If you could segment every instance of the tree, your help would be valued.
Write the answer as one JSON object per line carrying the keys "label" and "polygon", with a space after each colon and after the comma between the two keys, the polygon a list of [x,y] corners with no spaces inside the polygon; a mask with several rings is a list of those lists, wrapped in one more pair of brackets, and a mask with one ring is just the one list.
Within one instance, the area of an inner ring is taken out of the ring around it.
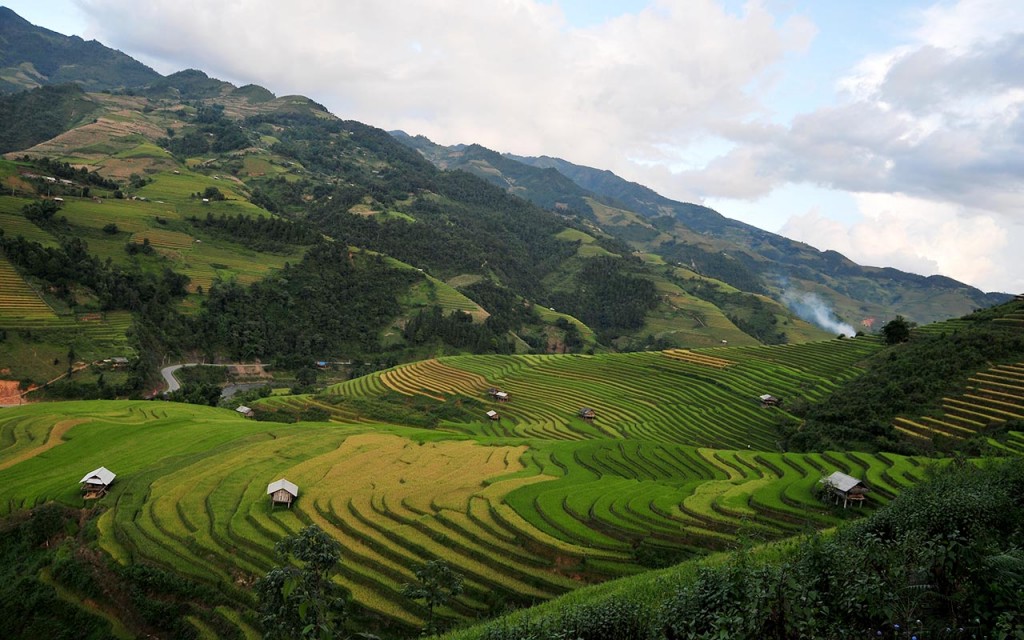
{"label": "tree", "polygon": [[435,620],[434,612],[437,607],[443,606],[462,593],[464,588],[462,575],[452,570],[450,566],[443,560],[431,560],[414,571],[419,584],[404,584],[401,592],[403,596],[413,600],[424,600],[429,612],[427,624],[425,630],[428,634],[438,632]]}
{"label": "tree", "polygon": [[881,330],[886,344],[891,345],[906,342],[910,339],[910,330],[916,325],[906,320],[902,315],[897,315],[895,318],[884,325]]}
{"label": "tree", "polygon": [[335,638],[344,617],[344,596],[339,586],[330,579],[340,564],[341,545],[316,525],[309,525],[294,535],[284,538],[275,545],[275,551],[285,563],[290,557],[302,563],[301,568],[289,563],[274,568],[255,585],[265,637],[270,640],[314,639],[323,640]]}

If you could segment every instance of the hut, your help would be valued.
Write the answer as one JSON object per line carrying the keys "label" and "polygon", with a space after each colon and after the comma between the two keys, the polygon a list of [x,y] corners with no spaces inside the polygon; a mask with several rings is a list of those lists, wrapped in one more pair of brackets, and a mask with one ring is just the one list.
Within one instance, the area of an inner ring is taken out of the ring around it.
{"label": "hut", "polygon": [[764,394],[758,397],[763,407],[778,406],[782,404],[781,399],[775,397],[769,394]]}
{"label": "hut", "polygon": [[235,411],[247,418],[252,418],[255,416],[255,412],[253,409],[243,405],[238,406]]}
{"label": "hut", "polygon": [[487,417],[492,420],[499,420],[500,418],[499,413],[493,410],[490,410],[486,412]]}
{"label": "hut", "polygon": [[268,484],[267,493],[270,497],[272,505],[285,504],[290,508],[291,504],[297,497],[299,491],[297,485],[283,478]]}
{"label": "hut", "polygon": [[865,499],[865,495],[870,489],[863,481],[859,479],[838,471],[825,478],[820,481],[824,486],[826,492],[833,496],[837,505],[841,498],[845,509],[848,505],[850,501],[862,504]]}
{"label": "hut", "polygon": [[592,408],[584,407],[579,410],[578,414],[582,419],[587,420],[592,420],[596,418],[596,413]]}
{"label": "hut", "polygon": [[106,494],[109,486],[117,475],[104,467],[100,467],[82,477],[80,481],[84,499],[97,499]]}
{"label": "hut", "polygon": [[500,402],[507,402],[509,399],[509,394],[504,391],[497,391],[493,396]]}

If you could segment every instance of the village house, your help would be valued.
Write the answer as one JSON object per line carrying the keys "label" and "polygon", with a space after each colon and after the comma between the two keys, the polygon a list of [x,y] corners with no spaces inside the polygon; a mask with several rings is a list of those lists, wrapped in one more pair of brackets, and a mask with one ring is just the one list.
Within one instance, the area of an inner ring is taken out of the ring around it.
{"label": "village house", "polygon": [[495,411],[494,410],[490,410],[486,412],[487,417],[492,420],[499,420],[500,418],[499,414]]}
{"label": "village house", "polygon": [[582,419],[587,420],[592,420],[596,418],[596,413],[592,408],[584,407],[579,410],[578,414]]}
{"label": "village house", "polygon": [[109,486],[117,475],[103,467],[99,468],[86,474],[80,481],[83,498],[87,500],[101,498],[106,494]]}
{"label": "village house", "polygon": [[283,478],[268,484],[267,493],[270,497],[272,506],[280,504],[287,505],[289,509],[293,501],[297,498],[299,491],[298,486]]}
{"label": "village house", "polygon": [[825,491],[834,498],[836,505],[841,498],[845,509],[850,501],[862,504],[865,499],[865,494],[870,490],[864,482],[859,479],[838,471],[825,478],[819,482],[824,486]]}

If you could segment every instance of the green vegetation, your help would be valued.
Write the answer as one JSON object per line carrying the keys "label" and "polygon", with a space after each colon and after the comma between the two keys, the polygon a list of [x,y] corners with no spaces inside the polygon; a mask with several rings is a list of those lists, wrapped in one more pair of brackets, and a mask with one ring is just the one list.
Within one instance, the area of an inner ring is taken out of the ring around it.
{"label": "green vegetation", "polygon": [[[951,281],[865,267],[726,219],[705,207],[676,203],[614,177],[549,158],[523,162],[474,146],[449,150],[335,118],[309,99],[228,84],[189,69],[116,96],[57,88],[10,96],[0,138],[37,144],[17,162],[1,161],[0,258],[0,349],[5,397],[59,399],[75,400],[0,411],[0,548],[8,573],[0,604],[21,635],[213,638],[314,637],[364,633],[399,639],[559,598],[553,604],[466,634],[486,638],[590,638],[936,636],[947,626],[980,635],[1020,637],[1020,464],[964,463],[963,455],[1024,455],[1024,304],[1017,302],[932,326],[897,317],[879,335],[836,338],[812,327],[783,306],[782,281],[816,294],[862,327],[898,311],[913,319],[1001,301]],[[265,362],[279,382],[243,397],[255,421],[217,404],[223,369],[189,367],[176,403],[110,399],[153,392],[158,364],[199,360]],[[822,499],[821,479],[837,470],[854,475],[872,487],[862,507],[848,510]],[[84,502],[75,480],[102,464],[118,474],[107,496]],[[283,477],[302,487],[289,509],[270,504],[264,488]],[[33,67],[7,64],[0,81],[25,86]],[[314,393],[321,375],[331,375],[329,388]],[[839,526],[824,537],[792,538]]]}
{"label": "green vegetation", "polygon": [[807,425],[789,438],[789,445],[796,450],[819,450],[823,448],[891,450],[907,453],[929,451],[938,446],[948,448],[950,438],[955,441],[981,433],[988,424],[1018,417],[1021,412],[1012,403],[1018,387],[1011,379],[994,399],[996,403],[1009,401],[1001,416],[986,418],[982,412],[975,414],[973,422],[955,423],[951,429],[930,431],[922,429],[906,436],[907,425],[894,422],[897,417],[934,416],[949,396],[966,391],[972,375],[997,364],[1011,365],[1024,361],[1024,337],[1012,319],[1021,315],[1023,305],[1018,302],[1005,306],[1000,314],[984,312],[964,318],[951,333],[910,333],[908,342],[897,340],[898,345],[883,352],[872,362],[868,374],[848,383],[825,402],[807,410]]}
{"label": "green vegetation", "polygon": [[1013,639],[1024,631],[1019,602],[1024,583],[1020,569],[1024,560],[1019,551],[1024,467],[1019,460],[947,471],[903,493],[897,500],[867,519],[840,527],[834,536],[805,538],[794,543],[761,547],[581,591],[548,604],[445,637],[451,640],[569,637],[594,640],[608,637],[637,639],[810,637],[823,638],[896,637],[911,638],[987,636]]}
{"label": "green vegetation", "polygon": [[68,84],[53,87],[47,86],[27,92],[12,95],[0,96],[0,153],[25,149],[52,138],[78,124],[97,111],[97,105],[89,99],[80,86]]}

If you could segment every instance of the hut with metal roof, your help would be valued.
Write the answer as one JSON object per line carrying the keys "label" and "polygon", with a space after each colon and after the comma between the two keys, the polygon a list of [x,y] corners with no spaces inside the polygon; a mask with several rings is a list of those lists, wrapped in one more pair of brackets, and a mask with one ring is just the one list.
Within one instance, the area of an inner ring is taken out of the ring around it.
{"label": "hut with metal roof", "polygon": [[871,490],[862,480],[837,471],[819,481],[824,485],[826,492],[833,496],[837,505],[841,498],[845,509],[851,501],[862,505],[865,498],[865,494]]}
{"label": "hut with metal roof", "polygon": [[298,497],[299,491],[298,486],[283,478],[268,484],[267,491],[273,507],[279,504],[287,505],[289,509],[293,501]]}
{"label": "hut with metal roof", "polygon": [[84,499],[97,499],[106,494],[109,486],[117,475],[104,467],[99,468],[86,474],[80,481]]}

